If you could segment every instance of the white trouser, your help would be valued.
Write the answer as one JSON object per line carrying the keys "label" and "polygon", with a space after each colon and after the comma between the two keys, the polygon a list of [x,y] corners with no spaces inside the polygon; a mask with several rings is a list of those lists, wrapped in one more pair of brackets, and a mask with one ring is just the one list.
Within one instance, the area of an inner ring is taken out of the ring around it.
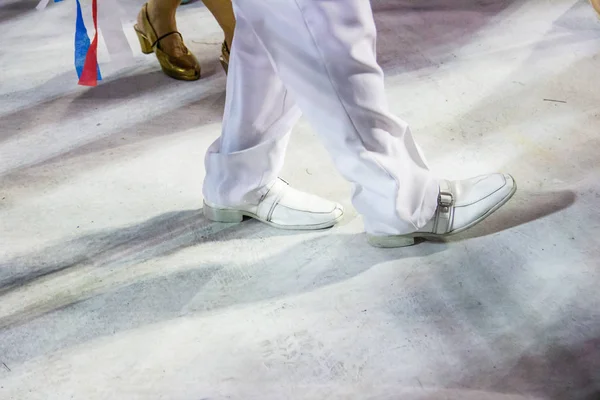
{"label": "white trouser", "polygon": [[354,186],[353,205],[363,215],[367,232],[373,234],[400,234],[413,232],[433,217],[437,203],[438,182],[432,175],[406,123],[391,114],[388,109],[382,71],[376,61],[375,46],[376,30],[369,0],[233,0],[237,21],[229,66],[222,136],[209,148],[206,159],[205,199],[215,205],[232,206],[258,201],[265,186],[277,178],[282,166],[290,132],[299,117],[304,114],[320,136],[339,170]]}

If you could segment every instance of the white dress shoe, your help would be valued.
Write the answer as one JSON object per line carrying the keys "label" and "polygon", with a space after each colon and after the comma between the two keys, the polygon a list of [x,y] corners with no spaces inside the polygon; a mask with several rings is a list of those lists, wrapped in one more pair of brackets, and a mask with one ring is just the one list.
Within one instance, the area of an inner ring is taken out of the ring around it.
{"label": "white dress shoe", "polygon": [[505,174],[492,174],[460,181],[441,181],[437,207],[434,217],[421,229],[410,234],[381,236],[369,235],[368,240],[371,245],[384,248],[401,247],[413,245],[416,238],[437,239],[459,233],[472,227],[486,218],[503,205],[516,193],[516,183],[512,176]]}
{"label": "white dress shoe", "polygon": [[284,180],[278,179],[268,188],[268,192],[259,200],[258,204],[247,204],[235,207],[223,207],[205,201],[203,210],[206,218],[215,222],[232,223],[241,222],[244,217],[250,217],[277,228],[291,230],[318,230],[332,227],[343,218],[343,208],[340,204],[309,194],[293,189]]}

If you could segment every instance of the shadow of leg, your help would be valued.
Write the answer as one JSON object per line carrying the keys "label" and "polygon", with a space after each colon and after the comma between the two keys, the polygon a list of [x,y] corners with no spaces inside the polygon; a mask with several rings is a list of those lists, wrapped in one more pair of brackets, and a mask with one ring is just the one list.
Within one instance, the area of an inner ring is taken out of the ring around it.
{"label": "shadow of leg", "polygon": [[463,233],[455,236],[452,240],[461,240],[489,235],[520,226],[545,217],[566,209],[575,203],[576,198],[576,194],[568,189],[562,191],[540,192],[517,192],[517,195],[509,203],[488,219],[482,223]]}

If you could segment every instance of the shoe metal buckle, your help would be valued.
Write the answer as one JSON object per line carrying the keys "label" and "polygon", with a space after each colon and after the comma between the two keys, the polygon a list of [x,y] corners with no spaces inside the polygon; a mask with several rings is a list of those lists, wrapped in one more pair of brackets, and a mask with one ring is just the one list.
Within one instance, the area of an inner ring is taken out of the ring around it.
{"label": "shoe metal buckle", "polygon": [[438,199],[438,203],[440,210],[441,211],[445,213],[449,212],[450,208],[453,204],[454,200],[453,201],[453,196],[451,192],[441,191],[439,194]]}

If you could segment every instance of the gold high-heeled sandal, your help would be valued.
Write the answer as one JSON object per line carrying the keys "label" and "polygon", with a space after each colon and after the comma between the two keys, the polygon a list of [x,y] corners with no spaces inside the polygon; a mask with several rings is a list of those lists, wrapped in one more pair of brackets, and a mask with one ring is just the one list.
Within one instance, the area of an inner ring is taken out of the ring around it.
{"label": "gold high-heeled sandal", "polygon": [[200,66],[195,56],[183,45],[187,53],[177,57],[169,55],[160,48],[160,41],[166,37],[175,34],[179,35],[183,41],[181,34],[176,31],[169,32],[159,37],[150,22],[147,10],[147,4],[145,4],[140,12],[142,15],[142,26],[135,25],[134,29],[140,43],[141,49],[144,54],[148,54],[155,53],[163,71],[167,75],[175,79],[189,81],[198,80],[200,77]]}
{"label": "gold high-heeled sandal", "polygon": [[232,42],[236,23],[232,4],[232,0],[202,0],[206,7],[214,17],[223,31],[225,37],[225,41],[222,45],[220,60],[221,64],[227,74],[230,55],[230,51],[229,46]]}
{"label": "gold high-heeled sandal", "polygon": [[219,60],[226,74],[228,73],[228,67],[230,55],[230,51],[226,41],[224,41],[222,45],[222,54],[219,58]]}

